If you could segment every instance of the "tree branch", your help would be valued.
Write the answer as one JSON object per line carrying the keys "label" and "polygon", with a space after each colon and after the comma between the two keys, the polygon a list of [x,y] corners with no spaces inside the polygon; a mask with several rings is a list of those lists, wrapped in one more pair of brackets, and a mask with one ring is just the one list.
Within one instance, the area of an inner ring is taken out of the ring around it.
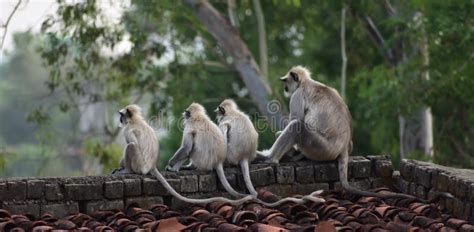
{"label": "tree branch", "polygon": [[253,4],[255,11],[257,20],[258,28],[259,48],[260,62],[259,62],[263,77],[264,77],[265,81],[268,81],[268,62],[267,47],[266,38],[265,21],[264,16],[260,2],[260,0],[253,0]]}
{"label": "tree branch", "polygon": [[3,50],[4,41],[7,34],[8,28],[10,21],[15,13],[19,7],[22,1],[23,0],[18,0],[18,1],[14,8],[8,17],[7,20],[4,25],[1,26],[4,27],[4,31],[2,37],[1,43],[0,46],[0,50]]}
{"label": "tree branch", "polygon": [[237,27],[235,28],[239,27],[239,23],[235,12],[236,6],[236,1],[234,0],[227,0],[228,9],[228,13],[230,21],[232,26]]}
{"label": "tree branch", "polygon": [[377,27],[370,17],[366,15],[364,15],[362,20],[364,21],[366,29],[371,39],[384,57],[388,63],[392,66],[396,66],[398,62],[397,63],[396,57],[395,57],[391,48],[387,46],[385,40]]}
{"label": "tree branch", "polygon": [[264,80],[256,62],[249,49],[239,35],[235,28],[206,0],[186,0],[186,3],[192,8],[194,15],[198,18],[217,41],[233,59],[232,65],[238,72],[249,91],[251,98],[256,104],[260,112],[264,114],[272,124],[273,128],[281,128],[285,126],[283,122],[282,112],[268,109],[269,97],[271,90],[268,84]]}

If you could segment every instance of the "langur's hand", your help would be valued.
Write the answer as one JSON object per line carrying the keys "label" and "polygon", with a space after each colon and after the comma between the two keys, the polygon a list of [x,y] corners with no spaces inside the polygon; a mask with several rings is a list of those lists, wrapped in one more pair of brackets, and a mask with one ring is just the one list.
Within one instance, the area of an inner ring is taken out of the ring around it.
{"label": "langur's hand", "polygon": [[167,170],[165,171],[178,172],[180,169],[180,165],[176,165],[172,166],[169,164],[168,164],[165,169]]}

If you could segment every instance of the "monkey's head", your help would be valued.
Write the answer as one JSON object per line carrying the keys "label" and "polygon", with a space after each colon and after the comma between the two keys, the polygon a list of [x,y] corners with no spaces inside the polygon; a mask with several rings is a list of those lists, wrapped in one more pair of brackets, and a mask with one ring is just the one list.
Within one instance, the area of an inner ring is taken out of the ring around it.
{"label": "monkey's head", "polygon": [[183,113],[183,117],[187,120],[195,117],[199,115],[206,115],[206,113],[205,108],[201,105],[197,103],[192,103]]}
{"label": "monkey's head", "polygon": [[237,109],[237,105],[234,100],[230,99],[226,99],[217,107],[215,111],[217,115],[217,121],[220,122],[224,116],[230,112],[231,112]]}
{"label": "monkey's head", "polygon": [[124,126],[131,122],[133,122],[136,120],[141,118],[141,109],[138,105],[132,104],[133,105],[129,105],[122,109],[118,112],[120,115],[120,123]]}
{"label": "monkey's head", "polygon": [[286,75],[279,79],[285,83],[284,92],[285,96],[290,97],[299,87],[301,83],[310,78],[310,71],[305,68],[301,66],[294,66],[296,67],[292,67]]}

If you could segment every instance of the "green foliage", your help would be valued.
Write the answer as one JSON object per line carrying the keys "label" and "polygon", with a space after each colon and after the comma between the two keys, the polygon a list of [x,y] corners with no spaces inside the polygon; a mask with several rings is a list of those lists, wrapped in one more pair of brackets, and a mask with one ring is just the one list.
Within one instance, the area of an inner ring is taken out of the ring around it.
{"label": "green foliage", "polygon": [[[383,3],[370,1],[306,1],[294,0],[284,1],[262,0],[267,34],[269,69],[268,79],[273,91],[272,99],[280,100],[285,108],[288,101],[282,97],[282,85],[278,80],[292,65],[301,64],[309,67],[313,73],[313,78],[334,87],[340,86],[340,12],[343,5],[348,7],[346,42],[349,61],[347,99],[354,121],[354,154],[372,154],[389,153],[395,156],[399,155],[398,116],[415,114],[421,106],[430,105],[434,118],[435,162],[474,168],[474,110],[474,78],[473,56],[474,44],[472,12],[474,3],[467,1],[409,1],[394,2],[398,14],[390,15]],[[223,98],[233,98],[256,122],[261,116],[252,102],[245,86],[232,66],[230,59],[202,24],[193,15],[190,8],[181,1],[159,1],[135,0],[125,10],[120,22],[108,22],[96,1],[88,0],[79,2],[59,1],[57,15],[50,17],[43,23],[39,53],[49,72],[45,90],[46,94],[62,94],[53,102],[37,103],[27,119],[45,127],[35,133],[42,139],[55,142],[53,126],[65,118],[58,118],[57,112],[78,113],[83,105],[101,102],[108,102],[107,112],[112,112],[129,103],[138,103],[147,108],[148,117],[155,115],[172,120],[165,137],[161,137],[161,157],[158,165],[161,169],[180,144],[181,136],[178,123],[183,110],[193,101],[202,103],[214,119],[213,110]],[[14,122],[16,127],[31,131],[31,126],[18,126],[13,118],[26,118],[24,111],[3,113],[1,109],[11,109],[26,102],[6,101],[2,100],[19,89],[12,74],[23,73],[26,80],[32,80],[27,64],[34,63],[26,57],[33,47],[19,51],[12,59],[14,66],[0,69],[2,76],[7,75],[12,79],[0,79],[0,116]],[[82,137],[77,135],[77,127],[73,127],[67,142],[73,144],[83,144],[86,153],[102,161],[107,172],[117,166],[122,149],[113,143],[116,134],[95,134],[83,143]],[[259,54],[257,24],[252,1],[237,1],[236,11],[240,27],[236,29],[256,58]],[[378,27],[387,44],[380,50],[371,42],[364,23],[359,18],[364,15],[370,16]],[[425,35],[428,39],[430,66],[424,68],[419,49],[420,38]],[[273,131],[267,128],[260,131],[259,148],[268,148],[274,141]],[[391,47],[399,63],[395,65],[389,64],[380,53]],[[225,1],[211,1],[214,7],[226,16],[227,6]],[[414,19],[417,10],[423,13],[424,34]],[[117,52],[124,39],[130,43],[130,50]],[[16,39],[26,45],[34,38],[31,34]],[[46,79],[37,78],[26,89],[33,89]],[[9,134],[8,125],[1,124],[0,129],[2,135]],[[428,69],[431,80],[425,81],[421,74]],[[425,159],[416,151],[408,157]],[[12,138],[3,136],[8,144]]]}
{"label": "green foliage", "polygon": [[116,168],[117,168],[122,156],[123,149],[121,145],[115,144],[104,144],[103,141],[96,138],[87,138],[84,142],[83,148],[86,154],[98,158],[100,162],[104,168],[104,173],[110,173]]}

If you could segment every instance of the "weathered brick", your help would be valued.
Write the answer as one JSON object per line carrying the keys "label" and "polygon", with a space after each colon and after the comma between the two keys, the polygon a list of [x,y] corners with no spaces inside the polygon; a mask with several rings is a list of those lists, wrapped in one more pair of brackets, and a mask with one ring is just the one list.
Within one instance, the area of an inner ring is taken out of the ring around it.
{"label": "weathered brick", "polygon": [[360,156],[354,156],[349,158],[349,177],[352,178],[366,178],[370,176],[371,170],[371,164],[370,160]]}
{"label": "weathered brick", "polygon": [[471,204],[465,204],[464,206],[464,210],[462,218],[464,220],[469,220],[469,217],[471,213]]}
{"label": "weathered brick", "polygon": [[105,187],[104,193],[105,197],[110,199],[114,199],[123,198],[124,192],[124,183],[121,181],[108,181],[104,183],[104,189]]}
{"label": "weathered brick", "polygon": [[454,195],[459,198],[462,199],[466,198],[467,194],[469,190],[469,187],[467,182],[462,179],[457,179],[455,183],[455,190]]}
{"label": "weathered brick", "polygon": [[[237,191],[238,183],[238,175],[235,173],[227,173],[226,171],[226,176],[225,176],[230,185],[236,188]],[[217,181],[217,186],[219,190],[224,190],[225,192],[225,189],[220,181]],[[246,186],[241,185],[240,188],[241,189],[245,187]],[[243,180],[242,181],[243,183]]]}
{"label": "weathered brick", "polygon": [[45,184],[45,196],[46,200],[51,201],[55,201],[64,199],[64,196],[59,185],[59,184],[54,183],[52,184]]}
{"label": "weathered brick", "polygon": [[26,202],[21,202],[21,204],[4,204],[2,208],[8,211],[12,214],[18,214],[22,215],[29,214],[36,216],[34,217],[39,217],[40,215],[40,208],[39,204],[32,202],[24,203]]}
{"label": "weathered brick", "polygon": [[300,167],[296,167],[296,181],[299,183],[305,184],[310,183],[314,183],[314,167],[312,166],[302,166]]}
{"label": "weathered brick", "polygon": [[46,213],[52,214],[54,216],[58,218],[62,218],[71,214],[80,212],[79,211],[79,207],[77,202],[66,202],[62,203],[52,204],[41,205],[40,208],[40,214],[43,215]]}
{"label": "weathered brick", "polygon": [[296,194],[301,195],[306,195],[318,190],[322,190],[327,191],[329,190],[329,184],[325,183],[313,183],[309,184],[297,184],[293,185],[294,191],[295,189]]}
{"label": "weathered brick", "polygon": [[446,204],[445,204],[447,212],[452,213],[453,213],[454,201],[454,199],[449,198],[445,200]]}
{"label": "weathered brick", "polygon": [[403,159],[400,164],[400,172],[402,177],[407,181],[413,181],[414,170],[414,166],[413,164],[408,162],[407,160]]}
{"label": "weathered brick", "polygon": [[427,191],[425,187],[422,185],[416,185],[416,189],[415,192],[416,192],[415,196],[420,197],[418,198],[426,199],[427,195]]}
{"label": "weathered brick", "polygon": [[26,198],[26,182],[20,181],[7,181],[7,187],[6,200],[25,200]]}
{"label": "weathered brick", "polygon": [[263,186],[275,183],[275,174],[272,167],[267,167],[263,168],[260,168],[255,170],[251,170],[250,172],[250,176],[254,187],[261,186]]}
{"label": "weathered brick", "polygon": [[408,190],[410,191],[407,193],[413,196],[416,196],[416,190],[417,184],[413,182],[411,182],[409,184],[409,188]]}
{"label": "weathered brick", "polygon": [[425,167],[421,166],[417,166],[414,170],[414,174],[415,176],[414,178],[416,183],[420,184],[426,187],[427,188],[431,188],[431,175],[432,171],[429,169]]}
{"label": "weathered brick", "polygon": [[462,217],[464,213],[464,211],[465,203],[459,199],[458,198],[454,198],[453,201],[453,211],[452,211],[455,217]]}
{"label": "weathered brick", "polygon": [[160,190],[160,186],[159,181],[155,179],[145,178],[143,180],[143,194],[152,196],[153,195],[158,195],[158,194]]}
{"label": "weathered brick", "polygon": [[127,198],[125,201],[125,205],[127,206],[132,203],[137,203],[141,208],[148,209],[153,205],[156,204],[163,204],[163,198],[160,196],[150,196],[148,197],[143,197]]}
{"label": "weathered brick", "polygon": [[30,199],[39,199],[43,198],[44,194],[44,190],[45,182],[41,180],[28,180],[27,183],[27,198]]}
{"label": "weathered brick", "polygon": [[295,171],[293,166],[285,165],[286,166],[281,165],[283,166],[278,166],[276,169],[276,173],[277,183],[284,184],[289,184],[294,182],[295,180]]}
{"label": "weathered brick", "polygon": [[387,179],[391,178],[394,170],[392,164],[390,160],[376,160],[375,163],[375,174],[378,178],[379,177]]}
{"label": "weathered brick", "polygon": [[406,181],[402,178],[400,178],[398,182],[398,186],[403,193],[409,193],[409,182]]}
{"label": "weathered brick", "polygon": [[471,211],[470,209],[471,213],[470,211],[469,221],[472,223],[474,223],[474,204],[471,204]]}
{"label": "weathered brick", "polygon": [[370,180],[371,184],[371,188],[374,189],[376,188],[387,187],[385,183],[385,180],[381,178],[371,178]]}
{"label": "weathered brick", "polygon": [[[180,179],[166,179],[168,183],[175,191],[180,192],[181,192],[181,183]],[[161,196],[169,196],[171,195],[165,187],[159,182],[158,183],[158,195]]]}
{"label": "weathered brick", "polygon": [[[362,180],[349,182],[349,186],[350,185],[353,187],[357,188],[361,190],[366,190],[370,189],[370,182],[367,178],[366,180]],[[341,190],[343,189],[341,183],[339,182],[335,182],[333,188],[335,190]]]}
{"label": "weathered brick", "polygon": [[0,202],[4,200],[7,200],[7,184],[5,183],[0,183]]}
{"label": "weathered brick", "polygon": [[441,171],[438,175],[438,181],[436,187],[439,191],[447,192],[448,190],[448,186],[450,177],[446,173],[442,172]]}
{"label": "weathered brick", "polygon": [[474,203],[474,183],[470,185],[469,192],[469,196],[471,197],[469,197],[471,202]]}
{"label": "weathered brick", "polygon": [[187,176],[180,176],[181,182],[181,192],[197,192],[198,190],[198,179],[197,175],[191,175]]}
{"label": "weathered brick", "polygon": [[89,201],[84,203],[84,207],[85,211],[86,214],[90,214],[95,212],[99,210],[107,210],[120,209],[124,208],[124,204],[123,200],[101,200],[97,201]]}
{"label": "weathered brick", "polygon": [[431,178],[431,186],[435,187],[437,186],[440,170],[435,168],[432,169]]}
{"label": "weathered brick", "polygon": [[212,174],[204,174],[199,176],[199,190],[203,192],[207,192],[214,191],[217,189],[216,176]]}
{"label": "weathered brick", "polygon": [[95,200],[102,199],[103,197],[103,188],[102,184],[98,183],[92,183],[88,184],[65,184],[66,196],[67,194],[68,199],[77,200]]}
{"label": "weathered brick", "polygon": [[124,186],[124,194],[126,197],[133,196],[140,196],[142,193],[142,189],[141,180],[139,179],[125,179],[123,180]]}
{"label": "weathered brick", "polygon": [[315,181],[318,182],[323,182],[334,181],[339,180],[339,176],[337,167],[335,163],[325,163],[323,164],[315,164],[314,167],[315,173],[314,171]]}
{"label": "weathered brick", "polygon": [[448,192],[453,194],[455,193],[456,179],[454,176],[450,176],[448,184]]}

